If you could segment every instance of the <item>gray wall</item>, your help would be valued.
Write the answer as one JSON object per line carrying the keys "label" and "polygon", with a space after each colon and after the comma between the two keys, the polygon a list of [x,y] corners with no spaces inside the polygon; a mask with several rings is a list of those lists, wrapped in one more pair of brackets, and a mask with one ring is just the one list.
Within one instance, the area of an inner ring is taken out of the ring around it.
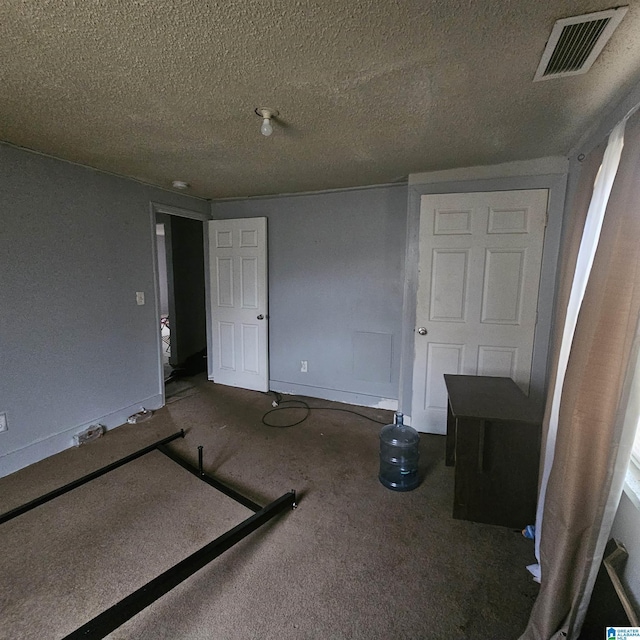
{"label": "gray wall", "polygon": [[[279,197],[212,202],[212,218],[268,217],[270,387],[276,390],[374,406],[385,400],[397,400],[402,312],[402,277],[406,224],[406,184],[372,188]],[[308,373],[300,373],[300,360],[308,360]]]}
{"label": "gray wall", "polygon": [[[161,380],[154,269],[155,230],[150,211],[150,200],[205,212],[208,203],[0,144],[0,411],[7,411],[9,431],[0,435],[0,475],[10,472],[71,445],[73,433],[96,421],[111,426],[122,423],[130,410],[161,403]],[[145,292],[146,305],[136,306],[135,291]]]}

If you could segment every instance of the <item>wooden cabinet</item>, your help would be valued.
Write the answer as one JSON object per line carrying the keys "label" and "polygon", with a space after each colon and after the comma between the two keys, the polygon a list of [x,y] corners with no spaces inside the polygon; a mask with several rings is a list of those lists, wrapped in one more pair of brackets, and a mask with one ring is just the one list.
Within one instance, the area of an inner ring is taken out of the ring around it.
{"label": "wooden cabinet", "polygon": [[448,404],[446,450],[446,465],[455,465],[455,491],[453,513],[454,518],[518,528],[535,523],[542,414],[541,409],[534,406],[510,378],[454,375],[444,377],[448,393]]}

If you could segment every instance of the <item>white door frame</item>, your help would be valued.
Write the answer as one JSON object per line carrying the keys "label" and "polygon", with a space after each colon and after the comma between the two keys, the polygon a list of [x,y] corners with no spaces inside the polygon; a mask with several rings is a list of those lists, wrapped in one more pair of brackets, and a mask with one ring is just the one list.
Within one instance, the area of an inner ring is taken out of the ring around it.
{"label": "white door frame", "polygon": [[416,323],[425,327],[430,336],[415,341],[412,417],[414,428],[431,433],[446,433],[446,391],[442,374],[489,375],[509,376],[528,394],[530,380],[543,244],[548,206],[548,189],[425,195],[421,197],[420,262]]}
{"label": "white door frame", "polygon": [[[163,346],[160,328],[161,317],[160,300],[159,266],[157,255],[156,220],[157,214],[166,214],[201,221],[203,226],[205,265],[205,296],[208,283],[208,267],[207,222],[211,219],[209,214],[173,206],[153,201],[150,201],[150,220],[152,243],[155,308],[155,320],[158,361],[158,388],[162,398],[162,407],[166,401],[165,397],[164,370],[162,362],[162,352]],[[207,315],[207,344],[209,349],[209,324]]]}
{"label": "white door frame", "polygon": [[404,279],[404,294],[399,396],[399,408],[407,414],[409,423],[412,402],[413,372],[418,283],[420,208],[422,195],[487,191],[543,189],[549,189],[548,224],[545,236],[538,303],[538,322],[535,335],[530,396],[537,402],[542,403],[547,380],[547,363],[555,289],[556,266],[558,258],[568,174],[568,164],[565,158],[551,157],[530,161],[524,161],[484,167],[467,168],[410,176],[408,191],[407,236]]}

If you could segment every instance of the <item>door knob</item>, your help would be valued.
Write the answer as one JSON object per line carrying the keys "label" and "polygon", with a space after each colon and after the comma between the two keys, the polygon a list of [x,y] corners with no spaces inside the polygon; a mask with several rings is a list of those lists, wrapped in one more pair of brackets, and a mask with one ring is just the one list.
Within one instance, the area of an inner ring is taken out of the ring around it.
{"label": "door knob", "polygon": [[418,328],[418,333],[421,335],[427,335],[428,332],[426,328],[425,327],[422,327]]}
{"label": "door knob", "polygon": [[259,314],[257,317],[258,320],[262,320],[264,319],[264,315],[263,314]]}

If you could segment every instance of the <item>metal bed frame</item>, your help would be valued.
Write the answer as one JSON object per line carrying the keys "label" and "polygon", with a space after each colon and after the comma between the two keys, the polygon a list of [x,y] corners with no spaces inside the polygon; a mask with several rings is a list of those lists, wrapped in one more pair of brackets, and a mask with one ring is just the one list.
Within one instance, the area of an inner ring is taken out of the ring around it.
{"label": "metal bed frame", "polygon": [[178,438],[184,438],[186,432],[182,430],[29,502],[0,515],[0,525],[82,485],[153,451],[159,451],[203,481],[254,512],[254,514],[159,575],[67,636],[62,640],[98,640],[103,638],[254,531],[283,511],[296,508],[296,490],[291,490],[266,506],[262,507],[203,471],[203,447],[198,445],[198,464],[197,468],[167,447],[169,443]]}

